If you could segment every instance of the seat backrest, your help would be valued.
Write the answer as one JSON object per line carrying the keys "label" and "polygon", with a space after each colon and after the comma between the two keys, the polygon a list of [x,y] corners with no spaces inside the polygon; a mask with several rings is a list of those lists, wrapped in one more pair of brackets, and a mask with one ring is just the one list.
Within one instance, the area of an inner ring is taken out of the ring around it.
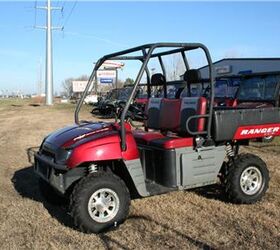
{"label": "seat backrest", "polygon": [[166,131],[178,132],[180,125],[180,114],[181,100],[179,99],[163,99],[161,103],[160,116],[159,122],[160,124],[160,129]]}
{"label": "seat backrest", "polygon": [[157,86],[162,86],[166,84],[166,79],[164,75],[160,73],[155,73],[157,74],[153,74],[151,78],[151,84]]}
{"label": "seat backrest", "polygon": [[[186,134],[187,134],[186,123],[189,118],[190,117],[196,115],[205,115],[207,110],[207,99],[203,97],[186,97],[181,99],[180,120],[180,125],[179,132]],[[205,118],[200,118],[198,119],[192,119],[189,123],[189,129],[194,132],[200,132],[204,130],[205,128]]]}
{"label": "seat backrest", "polygon": [[[146,113],[148,117],[147,121],[145,121],[145,127],[147,128],[156,129],[160,129],[160,124],[159,120],[160,116],[161,104],[162,98],[149,98],[148,102],[146,106]],[[166,79],[164,75],[160,73],[155,73],[157,74],[152,75],[151,80],[151,84],[155,86],[164,86],[166,83]]]}
{"label": "seat backrest", "polygon": [[162,98],[150,98],[146,107],[146,113],[148,117],[147,121],[145,123],[145,127],[147,128],[156,129],[160,129],[160,124],[159,119],[160,121],[160,116],[161,104]]}

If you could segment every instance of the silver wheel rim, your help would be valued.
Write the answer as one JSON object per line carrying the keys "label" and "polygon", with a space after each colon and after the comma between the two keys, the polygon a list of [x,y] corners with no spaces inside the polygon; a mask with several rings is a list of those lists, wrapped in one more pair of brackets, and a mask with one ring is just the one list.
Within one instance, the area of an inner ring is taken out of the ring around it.
{"label": "silver wheel rim", "polygon": [[263,178],[261,173],[259,169],[253,166],[247,168],[242,172],[240,180],[240,185],[243,192],[248,195],[252,195],[256,194],[260,190],[262,186],[262,182]]}
{"label": "silver wheel rim", "polygon": [[105,223],[111,220],[115,217],[119,210],[119,207],[120,203],[118,195],[113,190],[106,188],[102,189],[100,189],[93,193],[90,198],[88,204],[88,210],[89,214],[94,221],[101,223]]}

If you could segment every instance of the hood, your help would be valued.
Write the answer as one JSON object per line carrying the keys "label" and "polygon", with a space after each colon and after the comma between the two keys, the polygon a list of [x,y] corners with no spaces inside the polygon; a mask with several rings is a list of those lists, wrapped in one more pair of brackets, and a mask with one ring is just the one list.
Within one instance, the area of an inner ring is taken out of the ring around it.
{"label": "hood", "polygon": [[45,140],[46,143],[51,144],[57,147],[68,147],[77,142],[90,136],[91,136],[103,133],[108,133],[108,131],[113,130],[113,127],[111,123],[107,123],[100,122],[96,123],[86,123],[79,125],[73,125],[65,127],[54,132],[49,135]]}

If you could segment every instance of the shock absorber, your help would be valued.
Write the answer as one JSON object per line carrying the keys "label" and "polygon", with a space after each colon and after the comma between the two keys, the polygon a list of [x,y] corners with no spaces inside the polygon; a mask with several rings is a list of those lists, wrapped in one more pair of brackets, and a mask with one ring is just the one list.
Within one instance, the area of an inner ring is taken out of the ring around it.
{"label": "shock absorber", "polygon": [[97,165],[93,164],[90,164],[88,167],[88,171],[90,174],[98,171],[98,169]]}
{"label": "shock absorber", "polygon": [[229,159],[230,158],[231,158],[235,156],[235,153],[234,153],[232,145],[229,143],[227,143],[226,146],[225,151],[226,149],[226,153]]}

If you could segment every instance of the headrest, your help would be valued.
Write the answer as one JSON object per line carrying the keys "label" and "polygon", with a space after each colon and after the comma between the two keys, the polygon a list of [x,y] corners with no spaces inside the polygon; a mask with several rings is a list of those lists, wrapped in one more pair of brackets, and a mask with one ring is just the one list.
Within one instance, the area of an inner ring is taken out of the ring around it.
{"label": "headrest", "polygon": [[160,73],[159,73],[152,75],[151,80],[151,84],[154,85],[164,85],[166,83],[166,79],[164,75]]}
{"label": "headrest", "polygon": [[191,69],[191,70],[186,71],[184,75],[184,82],[185,80],[188,84],[195,83],[200,83],[202,79],[201,80],[201,75],[200,71],[195,69]]}

